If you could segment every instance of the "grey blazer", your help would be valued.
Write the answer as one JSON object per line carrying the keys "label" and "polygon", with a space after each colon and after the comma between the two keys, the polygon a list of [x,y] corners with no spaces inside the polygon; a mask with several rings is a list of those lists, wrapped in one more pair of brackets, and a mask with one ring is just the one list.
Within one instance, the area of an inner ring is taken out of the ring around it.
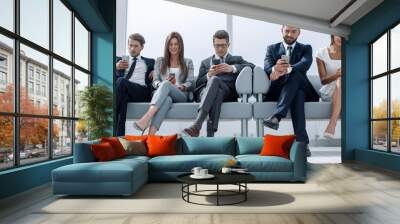
{"label": "grey blazer", "polygon": [[[191,59],[185,58],[185,62],[188,69],[188,73],[186,79],[184,80],[179,80],[178,81],[179,77],[177,77],[177,82],[181,83],[181,85],[185,86],[187,92],[192,92],[194,89],[194,68],[193,63]],[[154,71],[153,80],[152,84],[155,89],[157,89],[161,82],[165,80],[168,76],[169,72],[169,68],[167,68],[166,74],[161,74],[161,65],[163,62],[163,57],[159,57],[156,61],[154,67]]]}

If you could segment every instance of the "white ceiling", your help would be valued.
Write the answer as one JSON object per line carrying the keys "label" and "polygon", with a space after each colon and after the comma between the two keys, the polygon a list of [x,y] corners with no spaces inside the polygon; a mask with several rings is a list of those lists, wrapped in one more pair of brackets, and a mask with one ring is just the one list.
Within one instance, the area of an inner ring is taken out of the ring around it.
{"label": "white ceiling", "polygon": [[[319,32],[340,35],[345,37],[349,35],[351,30],[350,26],[378,5],[384,1],[382,0],[294,0],[168,0],[170,1],[186,5],[210,10],[239,16],[256,19],[268,22],[293,25],[302,28]],[[336,14],[352,2],[351,6],[344,11],[334,20]]]}

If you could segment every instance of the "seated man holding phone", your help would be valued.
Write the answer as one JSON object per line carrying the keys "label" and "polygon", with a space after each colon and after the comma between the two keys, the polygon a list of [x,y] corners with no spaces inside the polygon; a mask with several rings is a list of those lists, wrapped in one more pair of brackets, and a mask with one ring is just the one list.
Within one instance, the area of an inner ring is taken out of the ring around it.
{"label": "seated man holding phone", "polygon": [[[278,130],[280,119],[285,118],[290,108],[293,127],[296,137],[296,141],[310,143],[306,129],[304,106],[304,101],[319,101],[319,96],[311,84],[307,77],[307,72],[312,63],[312,46],[298,43],[297,39],[300,34],[300,28],[287,25],[283,25],[281,30],[283,38],[283,42],[278,43],[268,46],[264,62],[264,70],[271,81],[270,89],[265,96],[264,101],[277,101],[277,107],[272,116],[264,120],[263,124],[271,129]],[[310,156],[311,154],[307,146],[307,155]]]}
{"label": "seated man holding phone", "polygon": [[194,93],[197,101],[201,101],[199,108],[197,117],[195,121],[190,127],[183,130],[183,133],[190,136],[195,137],[199,136],[202,124],[208,115],[209,118],[207,125],[207,137],[213,137],[218,128],[218,125],[222,103],[228,101],[237,101],[238,97],[235,86],[236,79],[241,70],[246,66],[254,67],[254,65],[246,61],[240,56],[233,56],[228,52],[229,46],[229,35],[227,31],[223,30],[218,30],[213,37],[213,42],[215,51],[214,55],[202,61],[199,71],[198,77],[196,81],[196,88]]}
{"label": "seated man holding phone", "polygon": [[140,55],[140,54],[144,47],[145,41],[142,35],[137,33],[129,35],[128,46],[129,55],[117,57],[116,70],[116,84],[117,116],[117,126],[116,135],[121,136],[125,135],[125,127],[127,107],[128,102],[148,102],[151,100],[152,84],[152,74],[154,67],[155,60],[150,58],[146,58]]}

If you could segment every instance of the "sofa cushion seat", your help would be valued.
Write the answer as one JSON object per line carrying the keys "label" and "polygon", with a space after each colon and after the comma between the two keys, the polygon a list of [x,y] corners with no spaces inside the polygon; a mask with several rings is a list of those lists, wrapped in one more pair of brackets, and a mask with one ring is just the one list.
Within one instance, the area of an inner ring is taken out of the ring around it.
{"label": "sofa cushion seat", "polygon": [[161,156],[155,157],[149,160],[149,170],[155,172],[190,172],[193,167],[200,167],[205,168],[210,170],[208,171],[218,171],[226,164],[229,159],[235,159],[232,155],[212,154],[205,154],[203,155],[183,155],[165,156]]}
{"label": "sofa cushion seat", "polygon": [[236,158],[239,162],[240,166],[243,168],[247,168],[249,172],[293,172],[293,165],[292,161],[282,157],[272,156],[261,156],[257,154],[253,154],[255,155],[240,155],[236,156]]}
{"label": "sofa cushion seat", "polygon": [[142,172],[147,172],[147,164],[143,157],[142,159],[123,159],[112,161],[102,162],[79,163],[67,165],[53,170],[53,181],[62,182],[128,182],[132,181],[132,178],[135,173],[141,176],[142,174],[147,176],[148,175]]}

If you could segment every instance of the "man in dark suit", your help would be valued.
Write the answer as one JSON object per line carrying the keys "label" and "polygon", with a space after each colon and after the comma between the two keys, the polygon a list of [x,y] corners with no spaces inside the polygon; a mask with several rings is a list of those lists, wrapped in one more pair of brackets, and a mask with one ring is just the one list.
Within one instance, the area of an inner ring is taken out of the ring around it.
{"label": "man in dark suit", "polygon": [[184,129],[184,133],[193,137],[199,136],[202,124],[208,115],[209,118],[207,125],[207,136],[211,138],[218,129],[218,125],[222,103],[228,101],[237,101],[238,95],[235,86],[236,79],[241,70],[246,66],[254,67],[254,64],[249,63],[239,56],[233,56],[228,53],[229,45],[229,34],[224,30],[218,30],[213,37],[213,42],[215,51],[214,55],[202,61],[198,77],[196,81],[195,97],[197,101],[201,101],[198,112],[198,115],[193,125],[188,128]]}
{"label": "man in dark suit", "polygon": [[145,40],[142,35],[136,33],[129,36],[128,45],[129,56],[117,57],[116,69],[117,109],[117,136],[121,136],[125,135],[125,127],[127,107],[128,102],[150,102],[151,98],[152,86],[151,84],[152,80],[152,74],[154,67],[155,60],[153,59],[142,57],[140,54],[143,48],[144,48]]}
{"label": "man in dark suit", "polygon": [[[298,43],[297,39],[300,34],[300,29],[292,26],[284,25],[282,27],[283,42],[268,46],[264,62],[264,69],[266,73],[271,81],[271,86],[265,97],[264,101],[277,101],[277,108],[272,116],[264,120],[264,125],[275,130],[279,129],[279,123],[282,118],[286,117],[289,108],[291,113],[292,122],[297,141],[309,143],[309,139],[306,130],[304,106],[304,101],[319,101],[319,96],[308,79],[306,74],[312,63],[312,46]],[[310,155],[309,149],[306,154]]]}

